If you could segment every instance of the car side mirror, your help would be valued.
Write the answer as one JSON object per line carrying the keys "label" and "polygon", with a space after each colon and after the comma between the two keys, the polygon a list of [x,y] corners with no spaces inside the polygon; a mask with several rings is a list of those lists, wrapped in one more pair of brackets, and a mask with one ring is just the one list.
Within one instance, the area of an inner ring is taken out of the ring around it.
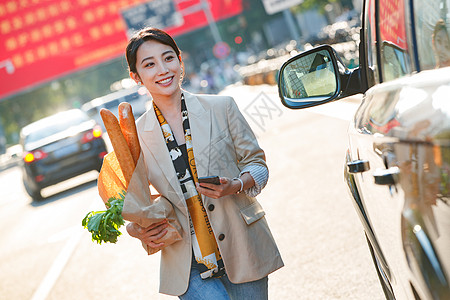
{"label": "car side mirror", "polygon": [[278,90],[281,101],[287,107],[295,109],[316,106],[344,97],[361,92],[347,85],[352,82],[351,86],[359,86],[359,69],[352,71],[348,70],[337,55],[333,48],[327,45],[323,45],[299,54],[285,62],[280,69],[278,79]]}

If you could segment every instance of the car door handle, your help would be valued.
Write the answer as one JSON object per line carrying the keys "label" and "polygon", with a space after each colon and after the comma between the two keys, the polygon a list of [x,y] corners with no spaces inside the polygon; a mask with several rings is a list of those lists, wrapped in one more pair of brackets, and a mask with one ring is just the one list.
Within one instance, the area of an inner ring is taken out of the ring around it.
{"label": "car door handle", "polygon": [[349,173],[361,173],[369,170],[370,168],[370,166],[369,161],[365,160],[357,160],[347,163],[347,165]]}
{"label": "car door handle", "polygon": [[375,184],[382,185],[394,185],[398,183],[400,170],[398,167],[392,167],[388,169],[377,169],[373,174],[375,182]]}

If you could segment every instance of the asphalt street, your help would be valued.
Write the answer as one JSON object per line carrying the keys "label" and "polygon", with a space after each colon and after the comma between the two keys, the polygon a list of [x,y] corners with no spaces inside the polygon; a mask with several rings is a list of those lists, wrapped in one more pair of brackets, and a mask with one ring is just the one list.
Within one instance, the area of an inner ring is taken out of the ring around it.
{"label": "asphalt street", "polygon": [[[338,101],[316,108],[300,110],[289,110],[280,104],[275,86],[246,86],[236,85],[226,89],[221,93],[233,96],[250,125],[254,130],[261,146],[265,150],[270,173],[269,183],[258,198],[266,212],[266,216],[285,263],[284,267],[269,276],[269,299],[384,299],[364,236],[362,227],[354,210],[343,179],[344,158],[347,145],[347,129],[352,116],[360,101],[358,97]],[[97,245],[91,241],[90,234],[81,227],[81,220],[87,212],[104,208],[96,189],[97,172],[88,173],[43,191],[46,199],[40,202],[32,202],[22,187],[20,169],[14,167],[0,172],[0,299],[4,300],[141,299],[177,299],[158,293],[159,273],[159,254],[147,256],[139,242],[124,233],[116,244]]]}

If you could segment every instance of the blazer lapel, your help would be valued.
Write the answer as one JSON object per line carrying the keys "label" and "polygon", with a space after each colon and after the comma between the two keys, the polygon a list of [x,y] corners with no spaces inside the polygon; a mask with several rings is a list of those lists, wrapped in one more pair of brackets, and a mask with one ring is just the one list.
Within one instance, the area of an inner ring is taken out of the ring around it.
{"label": "blazer lapel", "polygon": [[148,148],[150,152],[153,156],[159,167],[163,172],[166,178],[169,182],[173,189],[177,194],[179,199],[184,203],[184,198],[172,161],[168,152],[166,144],[158,121],[154,111],[152,107],[147,113],[143,132],[142,133],[142,139]]}
{"label": "blazer lapel", "polygon": [[196,96],[185,91],[183,91],[185,98],[187,108],[193,146],[194,155],[198,177],[207,176],[208,174],[210,151],[211,122],[211,113],[203,107]]}

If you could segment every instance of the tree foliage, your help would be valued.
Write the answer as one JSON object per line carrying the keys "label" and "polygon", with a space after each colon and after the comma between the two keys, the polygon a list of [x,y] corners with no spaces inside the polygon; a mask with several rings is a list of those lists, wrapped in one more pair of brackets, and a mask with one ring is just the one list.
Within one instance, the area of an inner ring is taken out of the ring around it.
{"label": "tree foliage", "polygon": [[106,63],[65,76],[30,90],[0,101],[0,121],[3,125],[6,138],[8,144],[13,144],[18,142],[19,132],[22,127],[28,124],[44,117],[60,111],[76,107],[78,108],[84,103],[94,98],[110,93],[110,86],[113,82],[128,77],[125,60],[122,58],[113,60]]}
{"label": "tree foliage", "polygon": [[295,13],[298,13],[306,11],[312,9],[317,9],[321,14],[325,13],[325,8],[327,4],[335,3],[339,3],[343,6],[352,8],[353,6],[352,1],[350,0],[303,0],[303,2],[292,9]]}

